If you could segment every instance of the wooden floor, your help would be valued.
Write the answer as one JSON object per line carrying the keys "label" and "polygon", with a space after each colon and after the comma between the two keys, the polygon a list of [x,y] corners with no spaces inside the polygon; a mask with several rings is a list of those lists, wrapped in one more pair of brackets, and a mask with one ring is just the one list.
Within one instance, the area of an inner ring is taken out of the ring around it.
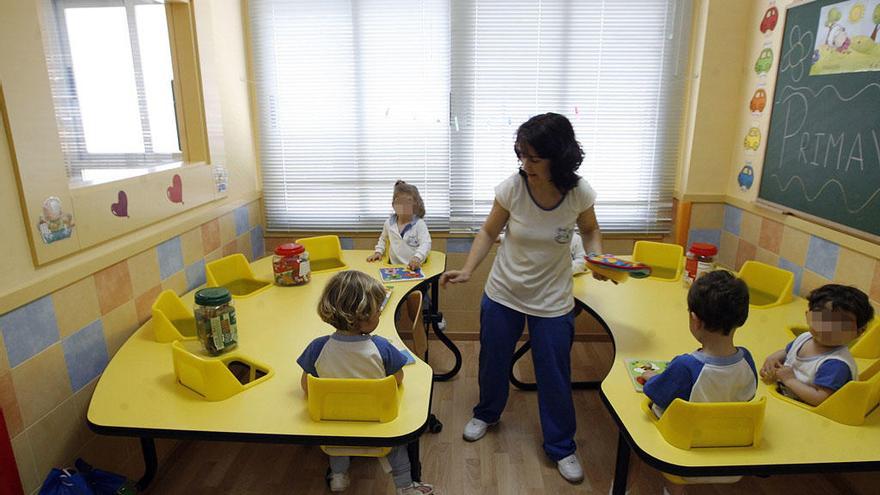
{"label": "wooden floor", "polygon": [[[478,395],[476,375],[478,342],[461,342],[460,346],[465,361],[461,373],[449,382],[434,384],[434,411],[445,426],[440,434],[425,434],[421,441],[424,481],[433,483],[446,495],[481,494],[561,495],[591,493],[608,494],[613,474],[618,431],[595,391],[574,391],[578,420],[577,444],[587,478],[581,485],[572,485],[564,481],[542,451],[535,393],[513,390],[501,423],[479,442],[469,443],[461,439],[463,425],[469,419]],[[315,495],[329,493],[323,478],[327,465],[326,457],[315,447],[217,442],[183,442],[162,465],[148,492],[156,494],[279,494]],[[688,494],[823,494],[880,493],[880,472],[845,475],[806,475],[763,478],[747,477],[734,485],[708,485],[688,487]],[[351,470],[352,485],[346,493],[361,495],[392,495],[394,489],[390,478],[374,459],[354,459]],[[573,353],[573,373],[576,379],[601,378],[610,365],[612,352],[609,344],[576,343]],[[631,494],[658,494],[662,492],[662,478],[654,469],[642,464],[635,476]],[[438,370],[446,369],[452,358],[439,343],[431,340],[432,364]],[[530,358],[517,373],[524,379],[532,376]],[[633,457],[631,466],[639,462]]]}

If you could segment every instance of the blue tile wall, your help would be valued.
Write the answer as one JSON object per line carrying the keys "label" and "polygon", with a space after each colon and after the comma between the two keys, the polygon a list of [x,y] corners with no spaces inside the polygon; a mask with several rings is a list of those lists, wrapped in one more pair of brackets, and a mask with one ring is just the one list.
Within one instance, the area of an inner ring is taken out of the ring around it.
{"label": "blue tile wall", "polygon": [[811,236],[809,243],[805,265],[806,268],[828,279],[834,279],[839,253],[839,247],[837,244],[815,236]]}
{"label": "blue tile wall", "polygon": [[180,237],[178,236],[162,243],[157,246],[157,252],[159,260],[160,276],[163,281],[184,268],[182,250]]}
{"label": "blue tile wall", "polygon": [[737,207],[729,205],[724,205],[724,230],[738,236],[740,233],[740,229],[743,211]]}
{"label": "blue tile wall", "polygon": [[60,337],[57,321],[51,296],[45,296],[26,305],[0,316],[0,329],[2,329],[8,360],[11,367],[17,366],[26,360],[58,341]]}
{"label": "blue tile wall", "polygon": [[66,338],[62,343],[63,350],[73,391],[79,390],[100,374],[104,369],[109,361],[106,345],[104,339],[102,321],[99,319],[75,333]]}

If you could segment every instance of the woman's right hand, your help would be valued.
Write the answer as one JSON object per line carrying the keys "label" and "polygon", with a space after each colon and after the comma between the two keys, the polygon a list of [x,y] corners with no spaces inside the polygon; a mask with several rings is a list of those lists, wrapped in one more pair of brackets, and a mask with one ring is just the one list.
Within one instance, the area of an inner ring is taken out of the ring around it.
{"label": "woman's right hand", "polygon": [[470,278],[471,274],[469,272],[461,270],[452,270],[443,273],[440,278],[440,285],[445,288],[447,283],[452,283],[454,284],[467,282]]}
{"label": "woman's right hand", "polygon": [[381,253],[375,252],[367,258],[366,261],[371,262],[377,261],[381,259],[382,255]]}

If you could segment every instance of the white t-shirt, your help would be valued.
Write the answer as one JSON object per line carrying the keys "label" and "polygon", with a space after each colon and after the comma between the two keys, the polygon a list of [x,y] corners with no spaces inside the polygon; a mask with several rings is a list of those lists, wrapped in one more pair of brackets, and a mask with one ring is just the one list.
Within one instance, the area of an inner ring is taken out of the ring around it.
{"label": "white t-shirt", "polygon": [[485,287],[486,295],[495,302],[529,315],[544,317],[558,317],[570,312],[574,305],[572,291],[572,262],[570,252],[570,244],[578,216],[593,206],[596,194],[585,179],[581,178],[575,188],[567,192],[555,207],[547,209],[538,206],[531,196],[525,178],[515,173],[495,188],[496,201],[510,213],[505,240],[500,246]]}
{"label": "white t-shirt", "polygon": [[[805,332],[800,335],[786,347],[786,357],[783,365],[792,367],[796,379],[804,383],[818,385],[835,391],[839,389],[849,381],[857,379],[858,375],[856,363],[847,346],[843,345],[825,353],[809,357],[802,357],[798,355],[800,349],[813,337],[809,332]],[[798,399],[797,395],[780,383],[780,391],[786,396]]]}
{"label": "white t-shirt", "polygon": [[384,254],[387,240],[389,245],[389,260],[391,264],[408,264],[415,256],[421,263],[425,260],[431,247],[432,241],[425,221],[416,216],[400,231],[398,227],[396,214],[392,214],[384,223],[382,232],[375,247],[375,252]]}

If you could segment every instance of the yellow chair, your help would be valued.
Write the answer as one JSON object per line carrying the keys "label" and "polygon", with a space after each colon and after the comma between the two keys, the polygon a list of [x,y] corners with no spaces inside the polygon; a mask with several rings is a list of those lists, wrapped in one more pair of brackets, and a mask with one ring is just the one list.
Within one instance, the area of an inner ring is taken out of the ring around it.
{"label": "yellow chair", "polygon": [[[352,421],[385,423],[393,420],[397,417],[399,404],[398,385],[395,376],[390,376],[380,379],[352,379],[318,378],[308,374],[307,378],[309,415],[313,421]],[[320,446],[327,455],[342,456],[383,457],[390,453],[391,447],[327,446]]]}
{"label": "yellow chair", "polygon": [[750,306],[757,309],[763,309],[778,306],[792,301],[792,290],[794,283],[794,274],[786,270],[753,260],[749,260],[744,263],[740,270],[738,276],[745,281],[749,288]]}
{"label": "yellow chair", "polygon": [[295,242],[304,246],[309,255],[310,266],[312,273],[319,273],[346,269],[348,267],[342,260],[342,253],[341,244],[338,236],[334,235],[321,236],[298,239]]}
{"label": "yellow chair", "polygon": [[649,241],[637,241],[634,246],[632,260],[650,266],[652,270],[649,278],[670,281],[678,281],[681,277],[683,266],[683,250],[682,246],[675,244],[664,243]]}
{"label": "yellow chair", "polygon": [[172,342],[178,340],[196,340],[197,334],[193,313],[186,307],[173,290],[167,289],[162,291],[152,306],[152,326],[156,341],[162,343]]}
{"label": "yellow chair", "polygon": [[184,347],[178,340],[172,343],[172,357],[175,375],[178,382],[209,401],[221,401],[266,381],[274,375],[274,371],[266,365],[256,363],[236,352],[232,352],[218,357],[205,357],[195,354]]}
{"label": "yellow chair", "polygon": [[236,253],[211,262],[206,264],[206,271],[207,287],[224,287],[228,289],[234,298],[250,297],[271,287],[272,282],[256,278],[246,257],[240,253]]}
{"label": "yellow chair", "polygon": [[668,443],[680,449],[687,449],[705,447],[735,447],[760,446],[766,402],[765,396],[748,402],[692,402],[675,399],[658,419],[652,409],[650,399],[646,398],[641,405],[643,409]]}
{"label": "yellow chair", "polygon": [[790,398],[779,392],[775,384],[769,385],[771,394],[782,400],[811,411],[839,423],[854,426],[863,424],[866,417],[874,411],[880,403],[880,359],[858,375],[858,380],[850,381],[823,401],[820,405],[815,407],[795,399]]}
{"label": "yellow chair", "polygon": [[866,329],[860,337],[854,342],[850,348],[852,354],[855,358],[870,359],[880,359],[880,316],[868,323]]}

